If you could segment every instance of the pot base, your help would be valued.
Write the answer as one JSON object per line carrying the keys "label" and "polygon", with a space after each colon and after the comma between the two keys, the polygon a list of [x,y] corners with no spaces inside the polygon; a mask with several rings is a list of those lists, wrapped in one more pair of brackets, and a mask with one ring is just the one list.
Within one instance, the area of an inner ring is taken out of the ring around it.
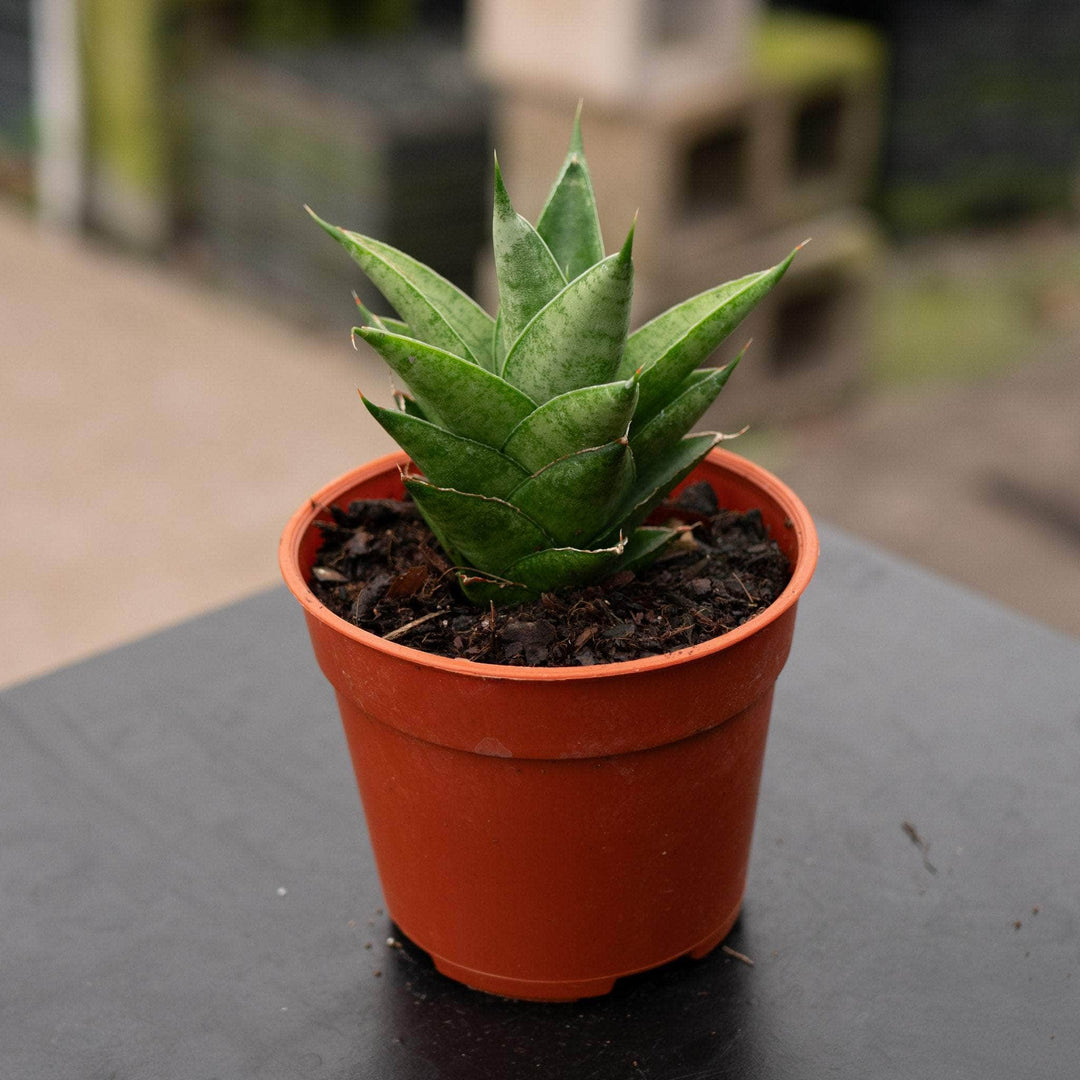
{"label": "pot base", "polygon": [[617,979],[656,969],[683,958],[702,959],[715,949],[730,932],[740,913],[741,901],[716,930],[692,947],[655,963],[605,976],[585,979],[551,980],[530,980],[490,974],[474,970],[451,961],[425,950],[440,973],[475,990],[507,998],[545,1002],[571,1002],[585,998],[604,996],[612,991]]}

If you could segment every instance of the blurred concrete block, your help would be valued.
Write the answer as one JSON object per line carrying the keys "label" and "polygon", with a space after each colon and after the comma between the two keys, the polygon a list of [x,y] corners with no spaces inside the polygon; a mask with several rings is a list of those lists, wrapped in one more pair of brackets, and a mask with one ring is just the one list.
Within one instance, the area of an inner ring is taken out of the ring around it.
{"label": "blurred concrete block", "polygon": [[[774,423],[825,411],[857,389],[863,375],[865,353],[883,239],[873,219],[862,210],[841,210],[718,253],[709,269],[716,284],[774,264],[805,238],[812,241],[800,251],[787,275],[725,342],[708,363],[719,367],[730,361],[750,338],[752,343],[736,373],[699,427],[733,431],[746,424]],[[655,288],[652,295],[664,308],[680,297],[673,297],[672,282],[665,281],[665,295]]]}
{"label": "blurred concrete block", "polygon": [[886,54],[882,40],[867,26],[849,22],[778,13],[763,21],[755,53],[756,62],[754,120],[759,140],[752,181],[754,214],[765,227],[772,227],[867,198],[873,182],[881,140]]}
{"label": "blurred concrete block", "polygon": [[[702,264],[712,250],[866,198],[877,159],[883,54],[876,38],[864,29],[833,21],[768,17],[754,34],[755,75],[737,83],[723,82],[662,99],[643,98],[632,105],[585,102],[585,139],[608,250],[620,243],[636,210],[640,213],[634,249],[642,264],[653,264],[653,273],[667,273],[667,265]],[[567,92],[539,94],[508,82],[500,87],[493,121],[495,142],[515,207],[532,220],[538,215],[564,152],[575,102]]]}
{"label": "blurred concrete block", "polygon": [[741,74],[746,65],[749,35],[762,6],[761,0],[473,0],[469,8],[470,54],[479,73],[499,85],[539,91],[566,92],[594,103],[636,103],[644,99],[662,99],[723,76],[731,79]]}

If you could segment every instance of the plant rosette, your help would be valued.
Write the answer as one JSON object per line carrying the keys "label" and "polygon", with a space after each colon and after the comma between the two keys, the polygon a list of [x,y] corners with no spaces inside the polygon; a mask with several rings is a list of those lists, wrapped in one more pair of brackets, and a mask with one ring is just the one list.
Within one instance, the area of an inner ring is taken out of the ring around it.
{"label": "plant rosette", "polygon": [[[790,266],[794,252],[776,266],[700,293],[630,332],[633,225],[618,252],[606,255],[577,119],[568,155],[535,227],[515,212],[496,165],[493,240],[500,304],[495,318],[432,269],[377,240],[316,220],[349,252],[400,317],[377,316],[360,306],[364,326],[353,331],[379,352],[406,387],[395,410],[364,403],[404,451],[355,470],[324,489],[294,515],[281,539],[280,560],[287,585],[303,605],[317,661],[336,692],[388,910],[401,930],[431,955],[438,970],[475,988],[518,998],[568,1000],[607,993],[617,978],[687,955],[704,956],[728,934],[742,903],[773,687],[790,649],[797,601],[812,575],[818,546],[812,521],[796,495],[760,467],[714,447],[723,435],[691,431],[724,386],[739,358],[718,369],[699,367]],[[722,508],[756,511],[794,571],[783,593],[766,609],[720,637],[664,655],[586,667],[514,667],[436,656],[372,635],[331,613],[307,586],[321,538],[317,523],[355,499],[411,496],[454,569],[463,594],[482,606],[515,604],[643,568],[681,533],[650,518],[668,495],[695,480],[709,481]]]}
{"label": "plant rosette", "polygon": [[376,637],[337,617],[316,598],[307,584],[322,537],[316,523],[356,498],[401,498],[404,454],[391,455],[350,472],[319,492],[294,515],[281,538],[280,563],[286,583],[303,607],[316,658],[337,696],[388,912],[397,926],[431,956],[439,972],[477,989],[516,998],[555,1001],[602,995],[621,977],[685,956],[703,957],[724,939],[738,916],[743,896],[774,684],[790,650],[798,601],[814,571],[819,547],[813,522],[799,498],[767,470],[718,448],[684,481],[708,480],[723,506],[736,510],[760,509],[764,523],[792,566],[792,578],[777,601],[738,628],[700,645],[641,660],[577,668],[508,667],[440,657]]}

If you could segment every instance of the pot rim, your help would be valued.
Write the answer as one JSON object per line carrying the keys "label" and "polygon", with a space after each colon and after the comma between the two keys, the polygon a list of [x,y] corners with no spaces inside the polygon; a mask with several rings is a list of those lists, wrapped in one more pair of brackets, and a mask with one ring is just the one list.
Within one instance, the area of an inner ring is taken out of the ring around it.
{"label": "pot rim", "polygon": [[303,607],[306,614],[360,645],[392,658],[458,675],[487,680],[542,682],[613,678],[675,666],[732,648],[783,616],[798,601],[812,577],[820,551],[816,528],[807,508],[791,488],[761,466],[727,450],[714,447],[704,460],[753,484],[783,509],[795,533],[798,553],[791,579],[779,597],[767,608],[738,627],[704,642],[658,656],[580,667],[565,666],[536,668],[494,664],[441,656],[384,639],[342,619],[323,604],[310,589],[299,565],[300,543],[319,515],[360,482],[393,469],[400,469],[410,461],[405,453],[398,450],[350,470],[321,488],[290,517],[279,542],[279,565],[286,585]]}

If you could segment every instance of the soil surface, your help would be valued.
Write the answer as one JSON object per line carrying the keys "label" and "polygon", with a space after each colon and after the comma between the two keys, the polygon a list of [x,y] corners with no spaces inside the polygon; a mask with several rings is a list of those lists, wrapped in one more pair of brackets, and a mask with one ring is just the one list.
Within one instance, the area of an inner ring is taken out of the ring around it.
{"label": "soil surface", "polygon": [[791,578],[788,561],[765,531],[759,511],[739,513],[718,508],[712,488],[705,482],[686,488],[675,502],[665,504],[652,521],[683,523],[691,526],[651,565],[637,574],[625,570],[598,584],[546,595],[529,604],[485,609],[468,602],[457,589],[455,575],[412,501],[356,500],[345,510],[332,506],[334,521],[319,525],[325,538],[309,583],[320,600],[339,616],[373,634],[437,655],[495,664],[555,667],[623,661],[666,653],[708,640],[738,626],[774,602]]}

